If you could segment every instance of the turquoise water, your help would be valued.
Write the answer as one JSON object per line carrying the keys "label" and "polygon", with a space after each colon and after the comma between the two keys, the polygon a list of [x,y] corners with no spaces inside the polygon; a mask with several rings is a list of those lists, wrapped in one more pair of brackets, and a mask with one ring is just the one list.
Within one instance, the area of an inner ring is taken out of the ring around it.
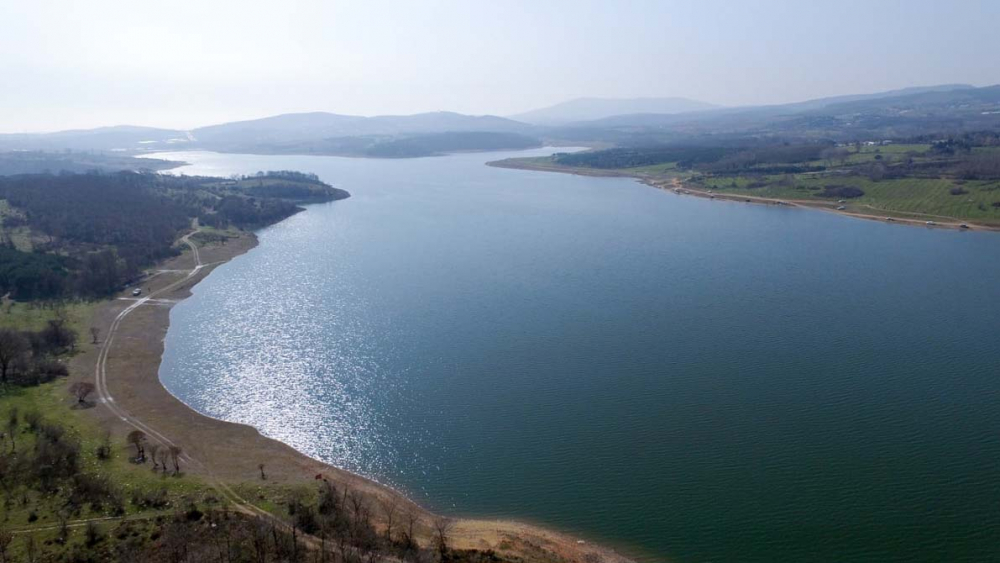
{"label": "turquoise water", "polygon": [[221,174],[283,168],[312,172],[354,194],[349,200],[319,205],[259,233],[261,246],[215,271],[173,312],[160,378],[171,391],[203,413],[247,423],[314,456],[402,488],[427,506],[453,514],[522,518],[624,546],[654,561],[940,561],[1000,559],[1000,234],[918,229],[853,219],[815,211],[720,202],[674,195],[629,181],[499,169],[482,166],[502,153],[394,161],[185,153],[183,173]]}

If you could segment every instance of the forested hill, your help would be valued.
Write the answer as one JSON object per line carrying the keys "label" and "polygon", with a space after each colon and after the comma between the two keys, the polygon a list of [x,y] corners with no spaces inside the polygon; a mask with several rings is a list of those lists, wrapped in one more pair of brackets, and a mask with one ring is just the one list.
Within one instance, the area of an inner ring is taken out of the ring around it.
{"label": "forested hill", "polygon": [[67,151],[69,150],[55,152],[39,151],[16,151],[0,152],[0,176],[31,174],[85,173],[94,171],[105,172],[130,171],[141,172],[167,170],[184,164],[181,162],[150,158],[136,158],[126,155],[95,152]]}
{"label": "forested hill", "polygon": [[124,172],[109,174],[38,174],[0,177],[0,292],[16,299],[57,299],[75,296],[92,297],[110,294],[141,275],[142,269],[179,252],[174,243],[198,220],[199,224],[221,229],[252,229],[277,222],[303,209],[297,204],[346,198],[350,194],[320,182],[315,176],[293,172],[269,172],[247,177],[223,180],[203,177],[181,177]]}

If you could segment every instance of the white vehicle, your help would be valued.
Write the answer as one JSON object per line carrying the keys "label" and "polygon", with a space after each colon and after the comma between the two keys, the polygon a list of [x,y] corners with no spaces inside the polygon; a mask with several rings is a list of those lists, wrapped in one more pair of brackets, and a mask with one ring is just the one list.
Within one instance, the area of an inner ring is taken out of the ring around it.
{"label": "white vehicle", "polygon": [[136,296],[140,296],[142,292],[141,288],[137,288],[132,291],[132,295],[138,297]]}

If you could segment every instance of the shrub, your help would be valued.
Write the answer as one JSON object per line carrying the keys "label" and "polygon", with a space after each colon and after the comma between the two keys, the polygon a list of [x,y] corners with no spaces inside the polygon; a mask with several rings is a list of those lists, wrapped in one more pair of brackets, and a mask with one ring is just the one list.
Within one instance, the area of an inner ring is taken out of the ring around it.
{"label": "shrub", "polygon": [[24,419],[26,424],[28,425],[29,430],[33,431],[37,431],[41,424],[42,419],[41,414],[37,411],[30,411],[25,414]]}
{"label": "shrub", "polygon": [[87,547],[93,547],[103,539],[103,536],[99,527],[95,522],[92,521],[87,523],[85,531],[85,543]]}
{"label": "shrub", "polygon": [[146,491],[134,490],[131,499],[132,504],[140,508],[144,508],[159,509],[169,506],[169,499],[167,491],[164,487],[153,491]]}
{"label": "shrub", "polygon": [[843,199],[855,198],[863,196],[865,192],[859,188],[852,186],[827,185],[817,195],[821,197]]}

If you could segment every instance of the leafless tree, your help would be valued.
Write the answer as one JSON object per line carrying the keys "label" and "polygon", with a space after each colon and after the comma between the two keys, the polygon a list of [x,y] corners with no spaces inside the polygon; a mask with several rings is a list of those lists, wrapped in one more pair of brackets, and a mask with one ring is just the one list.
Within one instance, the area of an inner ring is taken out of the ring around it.
{"label": "leafless tree", "polygon": [[265,464],[261,463],[258,467],[260,472],[261,478],[262,480],[266,480],[267,478],[265,471]]}
{"label": "leafless tree", "polygon": [[258,519],[253,522],[251,530],[251,543],[255,557],[256,563],[266,563],[268,552],[268,533],[269,531],[267,523],[262,519]]}
{"label": "leafless tree", "polygon": [[27,563],[36,563],[38,560],[38,549],[36,540],[34,534],[28,534],[24,536],[24,547],[25,559]]}
{"label": "leafless tree", "polygon": [[356,532],[366,527],[369,515],[369,509],[368,504],[364,496],[360,493],[355,491],[350,494],[349,499],[354,524],[353,529]]}
{"label": "leafless tree", "polygon": [[169,446],[169,453],[174,469],[174,475],[179,474],[180,470],[179,463],[179,459],[182,453],[182,449],[177,446]]}
{"label": "leafless tree", "polygon": [[436,517],[433,522],[435,538],[439,552],[443,559],[448,550],[447,544],[449,536],[454,526],[454,520],[444,517]]}
{"label": "leafless tree", "polygon": [[13,534],[5,529],[0,529],[0,563],[7,563],[11,561],[8,551],[13,540]]}
{"label": "leafless tree", "polygon": [[378,500],[385,520],[386,530],[386,537],[390,543],[393,541],[393,537],[392,533],[396,514],[398,510],[399,499],[394,495],[390,494]]}
{"label": "leafless tree", "polygon": [[144,447],[147,439],[146,435],[143,431],[136,429],[129,433],[127,437],[127,442],[136,447],[136,461],[140,463],[145,462],[145,452]]}
{"label": "leafless tree", "polygon": [[416,524],[419,520],[419,515],[413,506],[409,506],[405,514],[405,519],[407,527],[406,532],[406,541],[416,547],[415,530]]}
{"label": "leafless tree", "polygon": [[60,510],[57,515],[57,517],[59,524],[59,530],[57,540],[60,544],[66,544],[69,540],[71,530],[69,526],[69,519],[70,515],[64,510]]}
{"label": "leafless tree", "polygon": [[15,407],[10,410],[7,423],[7,434],[11,443],[11,450],[12,452],[16,451],[16,442],[15,437],[19,422],[18,409]]}
{"label": "leafless tree", "polygon": [[148,446],[150,457],[153,463],[153,469],[154,471],[159,467],[158,458],[158,454],[160,450],[160,444],[154,442]]}
{"label": "leafless tree", "polygon": [[92,337],[92,344],[96,344],[98,343],[101,330],[99,327],[93,326],[89,330]]}
{"label": "leafless tree", "polygon": [[86,404],[86,399],[95,389],[94,384],[84,381],[78,381],[69,386],[69,392],[76,397],[80,405]]}
{"label": "leafless tree", "polygon": [[6,385],[13,367],[23,360],[27,353],[29,346],[25,338],[19,332],[9,329],[0,329],[0,384]]}

